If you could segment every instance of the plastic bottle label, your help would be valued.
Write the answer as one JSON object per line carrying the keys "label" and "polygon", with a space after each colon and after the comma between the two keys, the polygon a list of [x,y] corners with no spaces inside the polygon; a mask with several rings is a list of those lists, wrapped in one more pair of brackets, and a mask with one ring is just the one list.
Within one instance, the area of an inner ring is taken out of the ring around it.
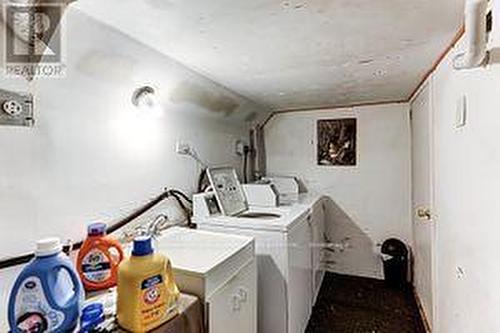
{"label": "plastic bottle label", "polygon": [[166,286],[161,275],[156,275],[142,281],[141,286],[141,306],[140,308],[143,325],[149,325],[164,318],[166,313]]}
{"label": "plastic bottle label", "polygon": [[82,272],[84,276],[88,281],[96,283],[102,282],[108,280],[111,276],[111,263],[108,257],[101,251],[97,249],[93,249],[86,254],[82,261]]}
{"label": "plastic bottle label", "polygon": [[44,293],[40,279],[36,277],[29,277],[23,281],[16,296],[15,302],[14,315],[16,319],[16,325],[19,330],[23,332],[35,332],[56,331],[61,325],[65,319],[64,313],[54,309],[50,306]]}

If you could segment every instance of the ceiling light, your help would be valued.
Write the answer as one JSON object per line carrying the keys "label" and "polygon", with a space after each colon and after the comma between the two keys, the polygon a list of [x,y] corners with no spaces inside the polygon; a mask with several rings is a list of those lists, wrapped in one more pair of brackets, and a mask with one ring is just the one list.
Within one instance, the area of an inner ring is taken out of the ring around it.
{"label": "ceiling light", "polygon": [[135,90],[132,96],[132,104],[137,107],[142,109],[145,108],[154,108],[157,104],[155,93],[154,89],[152,87],[148,86],[144,86]]}

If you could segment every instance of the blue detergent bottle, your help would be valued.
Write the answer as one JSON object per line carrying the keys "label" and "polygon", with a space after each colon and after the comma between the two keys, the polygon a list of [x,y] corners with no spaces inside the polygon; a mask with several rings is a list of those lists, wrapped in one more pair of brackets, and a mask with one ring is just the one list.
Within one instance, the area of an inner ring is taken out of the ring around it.
{"label": "blue detergent bottle", "polygon": [[8,317],[11,333],[38,332],[71,332],[76,328],[83,299],[83,287],[76,271],[69,258],[63,253],[60,241],[56,238],[48,238],[37,242],[35,257],[21,272],[16,281],[10,295],[8,310]]}

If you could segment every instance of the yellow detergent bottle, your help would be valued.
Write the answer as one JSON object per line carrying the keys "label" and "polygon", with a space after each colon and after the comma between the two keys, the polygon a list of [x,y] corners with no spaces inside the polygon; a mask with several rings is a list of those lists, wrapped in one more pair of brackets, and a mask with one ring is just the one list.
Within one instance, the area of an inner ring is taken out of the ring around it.
{"label": "yellow detergent bottle", "polygon": [[130,332],[147,332],[161,325],[177,315],[177,300],[179,296],[179,292],[175,283],[170,262],[165,256],[153,251],[151,237],[141,237],[134,239],[132,256],[120,263],[118,272],[117,291],[117,317],[119,325]]}

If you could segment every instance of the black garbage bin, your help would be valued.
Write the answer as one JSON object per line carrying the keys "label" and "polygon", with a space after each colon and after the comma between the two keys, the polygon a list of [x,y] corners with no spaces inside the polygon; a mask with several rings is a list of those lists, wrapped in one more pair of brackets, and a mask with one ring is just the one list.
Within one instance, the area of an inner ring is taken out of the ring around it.
{"label": "black garbage bin", "polygon": [[396,238],[386,239],[382,245],[381,251],[383,255],[384,278],[387,284],[391,287],[401,289],[405,289],[408,284],[407,280],[408,272],[408,265],[409,261],[408,254],[408,250],[405,244]]}

